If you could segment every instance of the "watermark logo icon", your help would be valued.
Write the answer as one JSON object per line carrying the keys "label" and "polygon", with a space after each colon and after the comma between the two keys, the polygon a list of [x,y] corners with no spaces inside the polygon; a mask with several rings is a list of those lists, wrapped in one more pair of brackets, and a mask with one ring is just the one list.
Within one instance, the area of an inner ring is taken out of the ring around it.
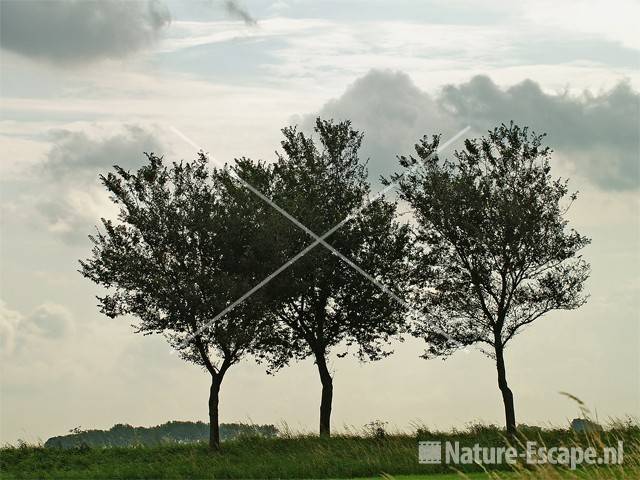
{"label": "watermark logo icon", "polygon": [[440,441],[420,441],[419,444],[419,463],[424,464],[438,464],[442,463],[442,446]]}

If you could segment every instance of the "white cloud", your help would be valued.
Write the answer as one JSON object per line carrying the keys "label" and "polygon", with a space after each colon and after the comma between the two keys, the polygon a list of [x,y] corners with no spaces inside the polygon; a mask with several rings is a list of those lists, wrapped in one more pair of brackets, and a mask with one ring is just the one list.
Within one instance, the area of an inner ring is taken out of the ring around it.
{"label": "white cloud", "polygon": [[[35,188],[45,190],[33,195],[35,202],[48,231],[59,236],[68,242],[76,242],[85,241],[88,234],[93,233],[92,226],[99,222],[100,217],[114,216],[117,211],[98,181],[98,176],[112,170],[113,165],[118,165],[126,169],[133,169],[147,162],[144,152],[160,155],[168,153],[167,148],[159,139],[156,131],[139,126],[140,125],[125,125],[114,131],[101,131],[101,136],[89,135],[85,130],[59,130],[53,132],[54,143],[45,160],[38,168],[33,170],[33,178],[36,183]],[[45,185],[37,185],[41,180]]]}
{"label": "white cloud", "polygon": [[[68,243],[87,243],[87,235],[94,233],[94,227],[101,217],[115,217],[117,210],[99,181],[99,175],[112,170],[113,165],[118,165],[126,169],[134,169],[146,162],[145,152],[161,155],[173,153],[170,147],[160,139],[162,133],[157,127],[134,124],[117,125],[106,123],[69,125],[65,128],[52,130],[44,136],[52,143],[42,142],[42,134],[37,142],[24,140],[15,143],[14,151],[23,156],[12,159],[11,176],[4,179],[7,191],[3,191],[2,209],[6,224],[29,225],[37,231],[46,232]],[[23,157],[33,151],[38,153],[35,158]],[[3,139],[11,145],[10,136]],[[31,142],[41,148],[31,148]],[[43,152],[42,144],[49,146]],[[30,148],[20,146],[25,142]]]}
{"label": "white cloud", "polygon": [[637,20],[640,16],[640,4],[633,0],[619,0],[614,3],[601,0],[565,0],[561,2],[550,0],[537,0],[536,2],[523,2],[523,16],[526,20],[547,27],[573,31],[585,34],[594,34],[618,42],[630,48],[640,49],[640,36],[638,35]]}
{"label": "white cloud", "polygon": [[61,305],[49,302],[41,304],[28,314],[24,315],[20,311],[10,309],[4,301],[0,300],[0,347],[2,356],[19,355],[22,348],[31,348],[36,343],[46,340],[59,340],[73,333],[75,329],[73,316],[67,308]]}
{"label": "white cloud", "polygon": [[74,327],[73,317],[66,307],[53,303],[44,303],[39,306],[26,318],[25,329],[32,334],[40,337],[53,338],[60,338],[68,334],[73,331]]}
{"label": "white cloud", "polygon": [[155,51],[166,53],[199,46],[226,42],[241,39],[263,39],[273,37],[309,33],[318,28],[328,28],[332,26],[331,22],[318,19],[290,19],[281,17],[263,20],[256,26],[240,25],[236,22],[228,21],[178,21],[174,22],[169,36],[159,43]]}

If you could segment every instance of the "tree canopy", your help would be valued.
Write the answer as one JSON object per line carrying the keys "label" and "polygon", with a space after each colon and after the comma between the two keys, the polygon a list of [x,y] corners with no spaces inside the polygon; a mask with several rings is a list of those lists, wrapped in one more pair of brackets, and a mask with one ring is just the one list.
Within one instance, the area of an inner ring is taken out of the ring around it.
{"label": "tree canopy", "polygon": [[[411,242],[409,228],[396,220],[396,204],[380,198],[369,202],[370,187],[367,178],[366,164],[358,155],[363,135],[352,128],[349,121],[335,123],[318,119],[315,128],[316,138],[304,134],[293,127],[283,129],[282,151],[271,168],[272,178],[269,194],[272,201],[319,236],[349,217],[348,221],[326,238],[327,243],[397,295],[402,295],[408,285],[409,275],[407,260]],[[284,366],[291,360],[312,357],[317,364],[323,388],[320,429],[322,433],[329,433],[329,422],[332,394],[332,380],[327,361],[329,352],[338,346],[353,347],[360,359],[378,359],[391,352],[386,347],[387,340],[405,330],[405,308],[350,265],[323,245],[317,245],[280,274],[266,287],[270,303],[269,311],[278,335],[273,343],[264,347],[264,356],[273,368]],[[272,223],[271,247],[276,264],[284,264],[315,240],[310,235],[276,211],[277,220]]]}
{"label": "tree canopy", "polygon": [[[120,212],[117,219],[102,219],[102,227],[91,239],[93,243],[92,257],[80,262],[82,275],[107,288],[107,294],[98,298],[100,311],[110,317],[132,315],[137,319],[136,331],[145,334],[162,333],[182,357],[206,369],[212,378],[210,413],[212,417],[212,446],[219,444],[217,428],[217,401],[220,384],[228,368],[253,351],[268,329],[261,316],[261,294],[257,294],[224,315],[219,313],[267,274],[268,264],[259,248],[261,212],[268,208],[250,193],[233,188],[229,169],[211,169],[206,155],[201,153],[196,160],[165,165],[161,158],[149,153],[148,163],[133,173],[115,165],[114,171],[100,178]],[[260,178],[251,178],[252,183],[260,184]]]}
{"label": "tree canopy", "polygon": [[[436,153],[440,136],[424,137],[416,146],[416,157],[400,157],[400,163],[408,170],[391,178],[399,182],[401,198],[413,207],[417,222],[416,230],[420,250],[415,268],[416,300],[426,320],[417,322],[413,333],[427,340],[426,356],[447,355],[461,346],[477,343],[485,345],[485,352],[497,360],[500,387],[507,403],[512,402],[504,371],[503,351],[508,342],[525,327],[552,309],[576,309],[584,303],[583,286],[589,274],[589,266],[579,253],[590,240],[569,227],[565,214],[578,194],[569,194],[567,180],[554,179],[550,172],[551,149],[543,144],[544,135],[537,135],[512,123],[497,127],[485,137],[466,140],[464,150],[455,152],[453,160],[441,160]],[[516,427],[512,411],[507,413],[507,426],[511,431]]]}

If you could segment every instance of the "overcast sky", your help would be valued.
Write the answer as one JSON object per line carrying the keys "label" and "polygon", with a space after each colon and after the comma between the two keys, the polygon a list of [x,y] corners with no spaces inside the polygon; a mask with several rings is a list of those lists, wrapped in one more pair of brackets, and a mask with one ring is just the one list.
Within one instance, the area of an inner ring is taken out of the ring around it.
{"label": "overcast sky", "polygon": [[[409,154],[415,141],[424,134],[451,135],[467,124],[475,135],[510,119],[546,133],[554,151],[553,173],[571,178],[570,188],[581,192],[569,215],[574,227],[594,240],[584,253],[592,265],[589,303],[577,311],[548,314],[511,343],[507,363],[519,423],[563,425],[577,414],[577,407],[557,392],[567,391],[583,399],[603,419],[640,414],[640,201],[639,141],[640,37],[637,33],[638,2],[580,1],[471,2],[259,0],[240,3],[220,1],[0,1],[1,80],[0,183],[2,225],[0,309],[1,391],[0,441],[43,440],[75,428],[108,428],[116,423],[152,425],[171,420],[206,420],[209,375],[171,355],[163,338],[133,335],[132,319],[109,319],[98,314],[94,297],[100,291],[77,273],[77,261],[90,253],[87,237],[100,216],[114,213],[96,178],[115,163],[136,168],[149,150],[171,159],[194,158],[194,148],[174,132],[178,129],[208,151],[220,164],[242,155],[272,160],[280,140],[280,128],[294,122],[306,128],[315,114],[348,119],[365,132],[364,150],[373,179],[396,168],[395,154]],[[396,354],[378,363],[360,364],[354,359],[331,359],[335,378],[333,425],[338,429],[380,419],[404,430],[416,422],[444,429],[478,420],[502,424],[503,413],[493,362],[479,352],[459,353],[445,361],[418,359],[423,345],[413,339],[395,347]],[[295,430],[316,430],[320,385],[310,359],[269,377],[249,360],[231,369],[224,381],[220,420],[286,424]]]}

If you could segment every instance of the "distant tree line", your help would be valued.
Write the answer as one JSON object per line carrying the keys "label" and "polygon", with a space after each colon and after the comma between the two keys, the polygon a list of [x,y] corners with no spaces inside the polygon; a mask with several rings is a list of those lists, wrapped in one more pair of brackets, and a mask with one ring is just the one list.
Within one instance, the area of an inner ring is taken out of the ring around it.
{"label": "distant tree line", "polygon": [[100,178],[120,212],[116,219],[101,219],[90,258],[81,261],[81,274],[105,288],[105,295],[97,297],[100,311],[110,317],[134,316],[139,334],[163,334],[183,359],[201,366],[210,375],[209,412],[209,443],[214,450],[220,446],[219,401],[222,382],[230,368],[246,357],[253,357],[271,373],[298,359],[312,358],[317,366],[321,389],[319,434],[329,436],[334,380],[327,361],[331,351],[342,357],[350,352],[363,360],[378,360],[390,354],[389,341],[410,334],[426,341],[424,357],[447,356],[462,347],[477,344],[495,361],[508,434],[516,433],[514,398],[507,381],[504,351],[510,339],[550,310],[579,308],[587,298],[581,293],[590,268],[578,253],[590,240],[569,228],[564,214],[577,196],[568,192],[567,181],[550,175],[551,150],[543,144],[543,136],[513,124],[499,126],[481,138],[465,140],[464,149],[443,160],[439,155],[440,136],[422,137],[415,146],[415,156],[398,156],[402,171],[383,182],[397,186],[399,198],[409,205],[415,222],[401,220],[396,201],[372,194],[365,161],[358,156],[363,134],[353,129],[349,121],[316,120],[314,137],[290,127],[283,129],[282,149],[271,164],[242,157],[222,168],[213,167],[204,151],[194,160],[168,164],[160,157],[147,153],[147,163],[134,172],[118,167]]}
{"label": "distant tree line", "polygon": [[[49,438],[45,443],[45,447],[56,448],[101,447],[121,447],[138,445],[149,446],[171,443],[192,443],[209,441],[209,424],[201,422],[171,421],[157,426],[149,427],[136,427],[126,424],[118,424],[107,430],[86,430],[74,429],[70,434]],[[219,425],[221,441],[230,440],[243,436],[253,436],[274,437],[278,435],[278,429],[273,425],[254,425],[234,423],[223,423]]]}

